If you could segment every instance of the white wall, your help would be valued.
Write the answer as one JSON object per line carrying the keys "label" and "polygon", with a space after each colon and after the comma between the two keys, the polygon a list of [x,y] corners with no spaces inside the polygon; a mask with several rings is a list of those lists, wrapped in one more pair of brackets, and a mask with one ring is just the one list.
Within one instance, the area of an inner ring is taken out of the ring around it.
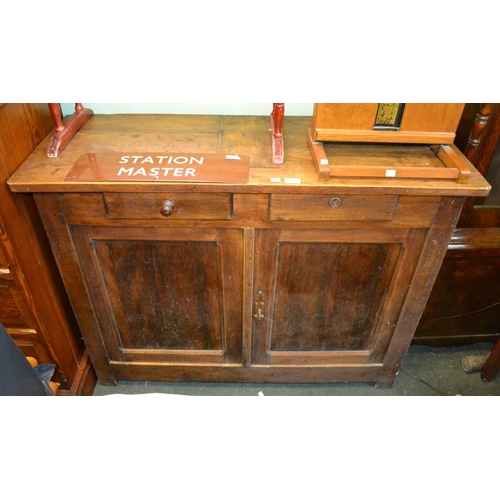
{"label": "white wall", "polygon": [[[83,103],[85,107],[92,109],[95,114],[147,113],[176,114],[205,114],[238,115],[269,115],[272,110],[272,103]],[[289,116],[312,116],[313,108],[314,103],[285,103],[285,113]],[[74,103],[62,103],[62,110],[64,116],[74,113]]]}

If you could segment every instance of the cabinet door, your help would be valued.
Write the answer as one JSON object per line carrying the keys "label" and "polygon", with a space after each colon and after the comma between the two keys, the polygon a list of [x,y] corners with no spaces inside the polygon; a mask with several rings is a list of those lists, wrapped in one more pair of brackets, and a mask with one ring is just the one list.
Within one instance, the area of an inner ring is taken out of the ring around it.
{"label": "cabinet door", "polygon": [[[81,227],[73,226],[71,230],[82,271],[107,357],[113,372],[120,378],[133,378],[133,364],[159,363],[177,365],[231,363],[242,363],[242,277],[243,261],[242,230],[103,227]],[[145,374],[154,378],[154,372]]]}
{"label": "cabinet door", "polygon": [[390,230],[360,230],[257,230],[256,239],[254,293],[254,324],[252,346],[252,363],[279,365],[357,365],[381,363],[393,333],[424,241],[425,231],[400,229]]}

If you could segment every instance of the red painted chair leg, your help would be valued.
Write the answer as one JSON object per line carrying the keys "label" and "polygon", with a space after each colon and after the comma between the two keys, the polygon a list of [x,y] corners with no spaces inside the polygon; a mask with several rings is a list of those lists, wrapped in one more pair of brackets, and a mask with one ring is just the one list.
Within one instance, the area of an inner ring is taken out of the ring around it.
{"label": "red painted chair leg", "polygon": [[81,127],[90,119],[93,114],[92,109],[84,108],[80,102],[75,105],[75,112],[63,123],[60,104],[51,103],[49,106],[50,111],[55,124],[55,131],[47,151],[47,157],[58,157],[66,147]]}
{"label": "red painted chair leg", "polygon": [[284,116],[284,103],[273,103],[273,110],[270,117],[271,119],[271,128],[272,150],[272,160],[274,164],[282,164],[284,160],[284,147],[282,127]]}

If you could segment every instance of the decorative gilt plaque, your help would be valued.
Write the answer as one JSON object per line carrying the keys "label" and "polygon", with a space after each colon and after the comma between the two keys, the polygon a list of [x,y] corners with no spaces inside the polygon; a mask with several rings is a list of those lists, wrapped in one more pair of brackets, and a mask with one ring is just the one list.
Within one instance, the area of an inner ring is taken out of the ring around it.
{"label": "decorative gilt plaque", "polygon": [[218,154],[168,153],[88,153],[81,156],[65,178],[66,181],[97,181],[158,182],[186,182],[243,183],[247,183],[249,178],[249,158],[245,156]]}
{"label": "decorative gilt plaque", "polygon": [[401,121],[405,105],[406,104],[394,103],[379,103],[378,105],[376,117],[374,126],[374,130],[398,130],[401,125]]}

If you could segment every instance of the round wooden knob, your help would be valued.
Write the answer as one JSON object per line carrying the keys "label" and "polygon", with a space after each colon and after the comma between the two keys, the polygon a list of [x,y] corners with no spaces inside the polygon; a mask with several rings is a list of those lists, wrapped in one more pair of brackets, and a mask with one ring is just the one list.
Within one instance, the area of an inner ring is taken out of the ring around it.
{"label": "round wooden knob", "polygon": [[160,210],[160,212],[163,216],[167,217],[171,215],[172,215],[174,208],[174,202],[170,200],[167,200],[162,203]]}
{"label": "round wooden knob", "polygon": [[342,200],[341,199],[337,197],[334,197],[329,200],[329,206],[333,208],[337,208],[338,207],[342,204]]}

